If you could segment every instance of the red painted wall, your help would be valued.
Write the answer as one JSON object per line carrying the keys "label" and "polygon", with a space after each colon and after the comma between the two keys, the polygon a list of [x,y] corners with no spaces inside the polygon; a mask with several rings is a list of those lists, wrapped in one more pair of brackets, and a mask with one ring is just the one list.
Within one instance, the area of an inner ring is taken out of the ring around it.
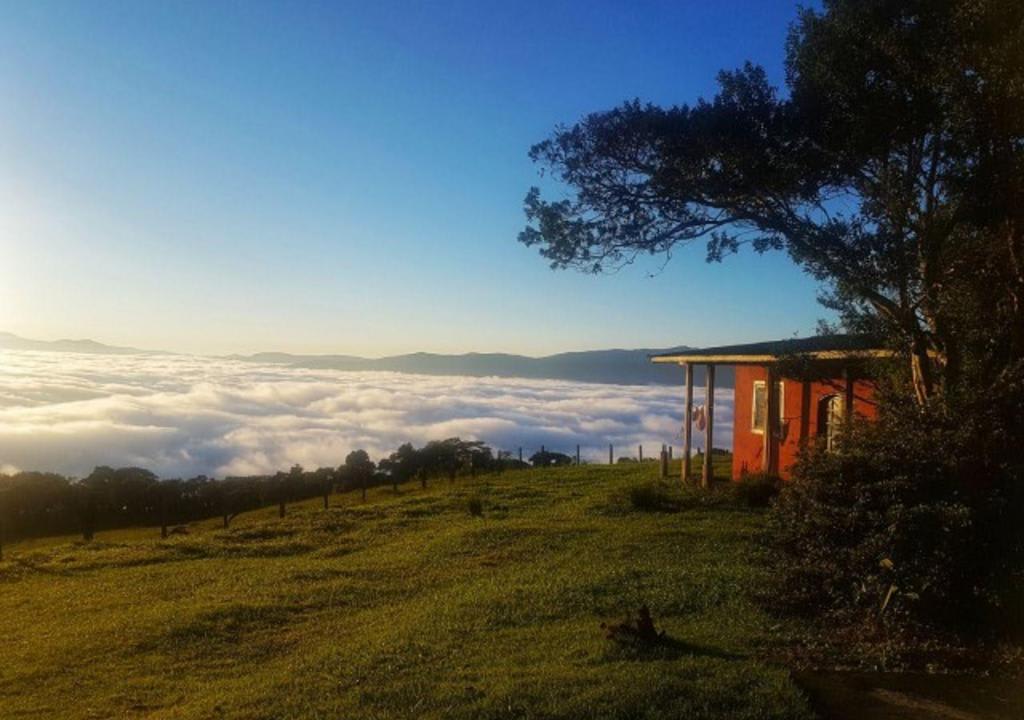
{"label": "red painted wall", "polygon": [[[800,445],[802,423],[806,423],[807,438],[818,436],[818,403],[824,397],[835,394],[844,395],[844,382],[841,377],[825,382],[808,382],[809,400],[806,404],[806,419],[804,415],[803,383],[798,380],[782,378],[782,437],[779,442],[779,475],[788,479]],[[748,472],[761,472],[763,464],[763,434],[752,430],[753,393],[754,381],[766,381],[767,369],[763,366],[740,365],[735,367],[733,465],[732,470],[733,480]],[[877,407],[874,403],[874,384],[867,380],[857,380],[854,384],[854,416],[873,420],[877,415]]]}

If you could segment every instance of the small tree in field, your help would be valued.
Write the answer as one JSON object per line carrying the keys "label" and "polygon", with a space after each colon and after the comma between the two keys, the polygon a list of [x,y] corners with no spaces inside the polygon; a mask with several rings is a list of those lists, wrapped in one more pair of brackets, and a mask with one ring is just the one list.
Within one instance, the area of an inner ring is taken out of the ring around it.
{"label": "small tree in field", "polygon": [[335,476],[335,472],[333,468],[325,467],[320,467],[313,474],[315,483],[320,489],[322,497],[324,509],[328,509],[330,496],[334,486]]}
{"label": "small tree in field", "polygon": [[387,474],[392,481],[393,489],[397,492],[399,484],[406,482],[417,474],[423,466],[423,459],[420,454],[411,443],[404,443],[387,458],[383,459],[379,462],[379,469]]}
{"label": "small tree in field", "polygon": [[350,487],[360,487],[362,500],[366,501],[367,488],[374,474],[375,465],[370,459],[365,450],[360,449],[350,452],[346,457],[345,462],[340,470]]}
{"label": "small tree in field", "polygon": [[458,471],[462,467],[463,461],[459,446],[461,441],[456,437],[441,441],[431,441],[420,451],[423,461],[423,468],[428,475],[442,475],[447,477],[449,481],[453,481]]}

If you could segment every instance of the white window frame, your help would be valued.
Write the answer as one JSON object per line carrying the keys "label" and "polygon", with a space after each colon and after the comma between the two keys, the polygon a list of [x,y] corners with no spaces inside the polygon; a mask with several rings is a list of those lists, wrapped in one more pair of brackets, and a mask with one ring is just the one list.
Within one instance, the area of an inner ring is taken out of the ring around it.
{"label": "white window frame", "polygon": [[[833,393],[822,398],[822,400],[828,397],[828,402],[826,406],[827,422],[826,432],[824,433],[826,450],[831,453],[834,450],[837,437],[842,431],[842,426],[845,420],[845,400],[844,396],[838,393]],[[836,405],[834,413],[832,406],[833,402]],[[819,435],[821,430],[819,427]]]}
{"label": "white window frame", "polygon": [[[763,435],[765,429],[756,427],[755,425],[756,417],[756,399],[758,387],[766,388],[766,380],[754,380],[751,399],[751,415],[750,428],[752,433]],[[784,409],[785,405],[784,397],[785,393],[784,388],[784,380],[777,381],[778,391],[778,420],[780,428],[784,420]],[[766,398],[766,407],[767,405],[767,396]]]}

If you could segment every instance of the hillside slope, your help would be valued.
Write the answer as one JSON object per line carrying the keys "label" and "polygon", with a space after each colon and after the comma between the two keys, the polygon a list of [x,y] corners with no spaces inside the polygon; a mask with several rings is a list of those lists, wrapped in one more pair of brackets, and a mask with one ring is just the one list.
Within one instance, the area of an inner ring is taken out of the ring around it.
{"label": "hillside slope", "polygon": [[[643,512],[631,500],[630,489],[652,482],[654,466],[631,466],[526,471],[412,488],[374,491],[367,502],[335,495],[328,511],[314,502],[293,506],[282,521],[270,510],[239,516],[227,532],[207,521],[163,542],[152,528],[105,534],[89,545],[64,540],[13,546],[0,564],[0,633],[4,639],[0,671],[0,718],[502,718],[804,718],[810,713],[786,672],[760,661],[761,648],[778,640],[750,597],[764,576],[752,538],[763,516],[671,488],[669,512]],[[605,638],[599,623],[618,620],[646,603],[668,638],[656,648],[623,647]],[[482,515],[470,513],[470,500],[480,501]]]}

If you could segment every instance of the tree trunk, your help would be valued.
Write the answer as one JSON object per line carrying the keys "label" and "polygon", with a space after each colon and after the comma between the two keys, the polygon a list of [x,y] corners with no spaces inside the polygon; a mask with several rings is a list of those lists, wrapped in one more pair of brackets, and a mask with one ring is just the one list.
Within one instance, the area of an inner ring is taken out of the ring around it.
{"label": "tree trunk", "polygon": [[83,511],[82,514],[82,532],[83,540],[87,542],[94,540],[97,513],[96,498],[93,491],[90,489],[85,492]]}
{"label": "tree trunk", "polygon": [[914,332],[911,344],[911,377],[917,403],[921,406],[925,405],[931,398],[934,392],[934,375],[928,351],[930,346],[923,334],[919,330]]}
{"label": "tree trunk", "polygon": [[1010,357],[1015,360],[1024,357],[1024,237],[1015,229],[1019,226],[1011,221],[1006,232],[1010,273],[1011,279],[1009,292],[1010,296],[1011,310],[1010,339]]}

